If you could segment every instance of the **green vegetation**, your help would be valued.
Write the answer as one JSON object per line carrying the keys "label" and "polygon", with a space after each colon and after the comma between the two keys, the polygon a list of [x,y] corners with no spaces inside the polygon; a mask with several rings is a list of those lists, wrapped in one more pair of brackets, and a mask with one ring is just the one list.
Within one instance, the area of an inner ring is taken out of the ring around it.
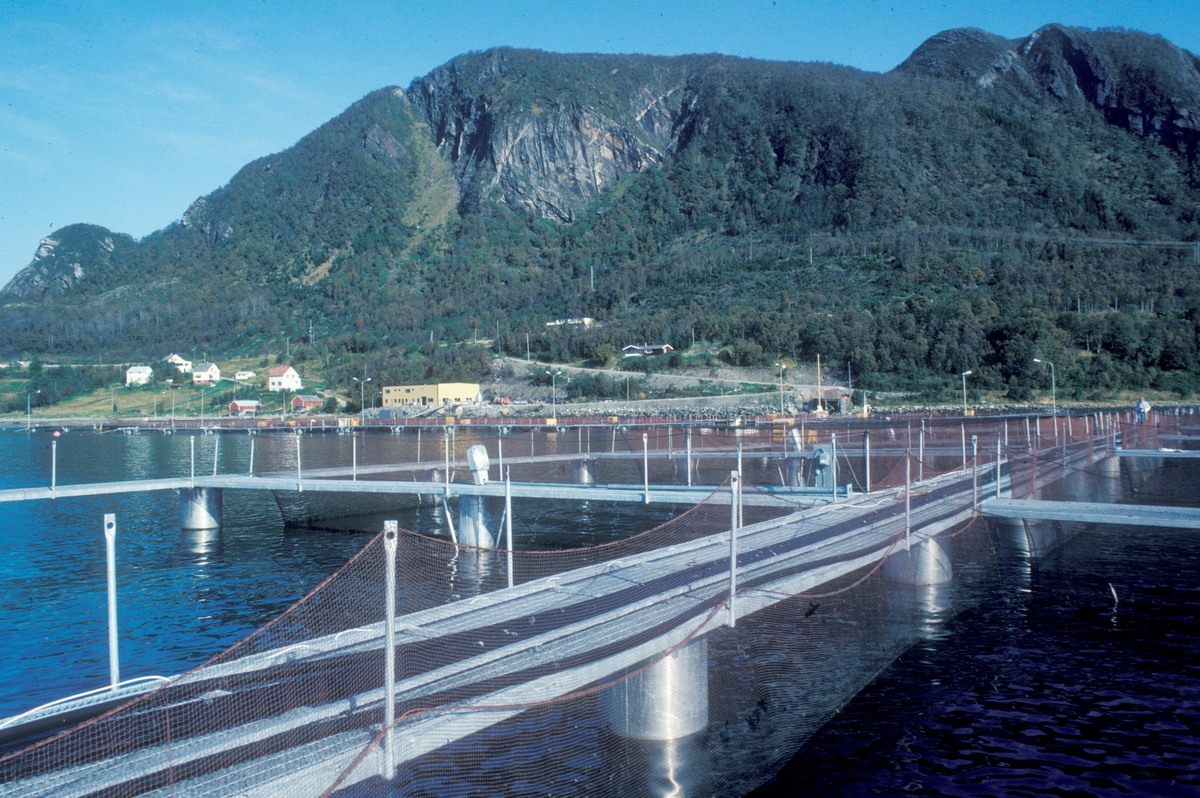
{"label": "green vegetation", "polygon": [[[7,295],[0,316],[0,354],[50,357],[65,352],[86,364],[193,349],[249,357],[290,349],[289,361],[312,370],[358,404],[358,379],[368,377],[366,401],[384,384],[478,380],[500,352],[549,360],[610,362],[626,343],[707,344],[726,364],[748,366],[822,358],[838,375],[850,369],[860,389],[912,392],[929,401],[954,399],[962,371],[973,370],[972,388],[1020,401],[1049,388],[1049,375],[1033,358],[1054,361],[1060,398],[1094,399],[1148,387],[1186,397],[1200,390],[1200,270],[1190,249],[1107,244],[1114,239],[1200,241],[1200,138],[1172,122],[1175,106],[1200,90],[1178,65],[1194,58],[1151,36],[1097,31],[1084,37],[1095,58],[1108,64],[1115,105],[1099,107],[1083,92],[1059,97],[1035,80],[1001,76],[986,90],[962,75],[986,73],[1001,39],[978,39],[952,59],[919,57],[887,76],[827,65],[767,63],[720,57],[560,56],[512,49],[471,54],[455,61],[463,107],[486,108],[488,126],[516,125],[572,103],[601,114],[665,156],[573,210],[573,221],[561,224],[499,200],[488,169],[455,175],[433,148],[446,108],[417,107],[391,88],[375,92],[283,153],[255,161],[171,226],[138,242],[83,224],[57,231],[58,248],[40,263],[54,274],[79,264],[84,277]],[[669,130],[648,129],[637,115],[651,99],[669,96],[679,109]],[[624,386],[599,377],[567,388],[570,397],[624,398]],[[595,317],[601,326],[546,328],[545,321],[566,313]],[[1142,110],[1169,121],[1145,136],[1131,132]],[[1065,60],[1035,79],[1072,80]],[[656,358],[621,366],[658,371]],[[924,62],[957,64],[940,77]]]}

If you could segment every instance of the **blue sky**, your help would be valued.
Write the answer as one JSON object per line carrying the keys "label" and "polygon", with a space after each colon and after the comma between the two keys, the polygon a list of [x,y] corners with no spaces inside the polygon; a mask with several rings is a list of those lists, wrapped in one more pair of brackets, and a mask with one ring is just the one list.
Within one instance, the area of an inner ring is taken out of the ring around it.
{"label": "blue sky", "polygon": [[1200,54],[1200,15],[1196,0],[990,2],[921,2],[902,0],[810,0],[541,2],[442,0],[438,2],[344,2],[337,5],[269,0],[140,3],[0,0],[0,284],[29,263],[41,237],[69,223],[89,222],[141,237],[176,220],[193,200],[221,186],[247,161],[285,148],[371,90],[388,85],[404,85],[460,53],[504,44],[562,52],[721,53],[766,59],[835,62],[877,72],[892,69],[927,37],[947,28],[973,26],[1016,39],[1051,21],[1086,27],[1120,26],[1155,33]]}

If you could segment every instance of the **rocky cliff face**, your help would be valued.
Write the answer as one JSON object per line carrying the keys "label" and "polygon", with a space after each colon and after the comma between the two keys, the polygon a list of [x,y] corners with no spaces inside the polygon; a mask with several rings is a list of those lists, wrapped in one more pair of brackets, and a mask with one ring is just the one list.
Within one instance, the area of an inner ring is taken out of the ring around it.
{"label": "rocky cliff face", "polygon": [[1141,137],[1152,137],[1195,161],[1200,143],[1200,59],[1159,37],[1130,31],[1090,31],[1049,24],[1020,41],[1010,41],[972,28],[942,32],[923,43],[896,71],[946,78],[964,78],[987,90],[1007,83],[1019,89],[1050,96],[1063,105],[1082,101],[1100,112],[1106,122]]}
{"label": "rocky cliff face", "polygon": [[624,177],[662,159],[670,148],[685,106],[687,65],[684,59],[649,59],[660,66],[646,71],[644,83],[618,75],[630,65],[616,57],[578,57],[588,61],[572,64],[587,73],[582,82],[563,82],[557,91],[545,92],[536,69],[544,66],[524,52],[502,49],[452,61],[409,86],[408,95],[430,125],[439,154],[452,162],[463,199],[500,199],[510,205],[565,222],[573,221],[577,208]]}
{"label": "rocky cliff face", "polygon": [[38,299],[64,294],[94,271],[101,272],[111,267],[113,259],[121,259],[134,244],[131,238],[94,225],[77,224],[62,228],[49,237],[42,239],[31,263],[15,276],[0,292],[0,299],[6,301]]}

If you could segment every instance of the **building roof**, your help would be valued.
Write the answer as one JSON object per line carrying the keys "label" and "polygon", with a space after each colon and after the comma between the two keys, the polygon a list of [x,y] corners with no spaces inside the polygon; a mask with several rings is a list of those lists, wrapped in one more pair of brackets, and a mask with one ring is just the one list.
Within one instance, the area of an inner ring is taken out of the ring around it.
{"label": "building roof", "polygon": [[293,397],[293,402],[299,400],[308,403],[322,403],[323,401],[318,395],[302,395],[298,394]]}
{"label": "building roof", "polygon": [[290,365],[280,365],[272,369],[269,373],[268,377],[278,377],[286,375],[288,371],[295,371]]}
{"label": "building roof", "polygon": [[235,399],[231,401],[231,405],[237,405],[241,407],[261,407],[262,405],[261,401],[249,399]]}
{"label": "building roof", "polygon": [[198,372],[204,372],[216,368],[219,370],[219,367],[214,363],[208,362],[198,364],[193,367],[193,371]]}

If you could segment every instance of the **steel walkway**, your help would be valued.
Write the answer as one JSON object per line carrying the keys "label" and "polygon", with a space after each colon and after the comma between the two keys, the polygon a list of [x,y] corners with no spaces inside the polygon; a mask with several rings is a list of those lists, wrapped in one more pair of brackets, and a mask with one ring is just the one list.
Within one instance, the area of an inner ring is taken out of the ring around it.
{"label": "steel walkway", "polygon": [[[523,712],[523,705],[568,694],[654,657],[690,639],[845,575],[873,566],[904,542],[905,510],[903,491],[894,489],[793,513],[738,529],[737,602],[730,609],[730,532],[574,570],[399,617],[396,629],[398,656],[408,647],[428,652],[432,641],[469,635],[480,642],[476,652],[444,648],[442,658],[408,657],[422,667],[396,683],[400,707],[437,706],[453,695],[454,708],[417,716],[396,728],[397,761],[407,761]],[[213,712],[240,721],[225,728],[173,728],[174,742],[112,755],[102,763],[47,770],[0,785],[0,796],[85,796],[119,792],[123,783],[156,784],[169,767],[194,772],[194,777],[166,788],[165,794],[212,793],[273,796],[302,784],[330,783],[349,766],[377,732],[383,711],[383,689],[330,695],[334,675],[382,648],[383,623],[376,623],[202,669],[161,689],[160,695],[183,706],[200,694],[211,697]],[[913,545],[974,515],[971,471],[925,480],[911,496]],[[314,677],[286,690],[287,704],[265,699],[282,675],[301,666]],[[301,728],[339,728],[298,745],[287,742],[290,730]],[[343,787],[379,773],[373,761],[355,770]],[[729,506],[729,493],[718,492],[711,500]],[[216,760],[227,765],[204,772]]]}
{"label": "steel walkway", "polygon": [[1035,500],[989,499],[981,504],[981,512],[984,516],[1002,518],[1068,521],[1101,524],[1112,524],[1187,529],[1200,529],[1200,508]]}

